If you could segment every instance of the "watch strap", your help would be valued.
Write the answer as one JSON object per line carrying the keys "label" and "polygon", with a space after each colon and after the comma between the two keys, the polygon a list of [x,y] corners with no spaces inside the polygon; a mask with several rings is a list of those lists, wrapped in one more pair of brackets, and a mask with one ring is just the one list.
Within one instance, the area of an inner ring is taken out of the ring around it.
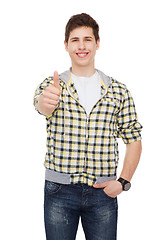
{"label": "watch strap", "polygon": [[[130,189],[131,185],[131,183],[123,178],[120,177],[117,181],[119,181],[122,185],[123,192],[124,191],[128,191]],[[127,187],[126,188],[126,186],[127,186]]]}

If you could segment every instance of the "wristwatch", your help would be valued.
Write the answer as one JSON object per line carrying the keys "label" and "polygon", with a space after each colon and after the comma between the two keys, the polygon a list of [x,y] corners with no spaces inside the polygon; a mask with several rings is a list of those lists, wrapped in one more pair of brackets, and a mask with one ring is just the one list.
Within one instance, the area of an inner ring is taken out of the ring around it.
{"label": "wristwatch", "polygon": [[131,183],[128,181],[120,177],[117,181],[119,181],[122,185],[123,192],[124,191],[128,191],[131,187]]}

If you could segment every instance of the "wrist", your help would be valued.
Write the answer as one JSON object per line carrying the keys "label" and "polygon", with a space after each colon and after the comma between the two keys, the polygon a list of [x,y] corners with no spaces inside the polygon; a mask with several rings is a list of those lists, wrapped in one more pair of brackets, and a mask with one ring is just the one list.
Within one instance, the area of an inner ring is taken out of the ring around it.
{"label": "wrist", "polygon": [[121,177],[116,181],[119,181],[120,182],[122,186],[122,190],[124,191],[128,191],[131,187],[131,183],[125,179]]}

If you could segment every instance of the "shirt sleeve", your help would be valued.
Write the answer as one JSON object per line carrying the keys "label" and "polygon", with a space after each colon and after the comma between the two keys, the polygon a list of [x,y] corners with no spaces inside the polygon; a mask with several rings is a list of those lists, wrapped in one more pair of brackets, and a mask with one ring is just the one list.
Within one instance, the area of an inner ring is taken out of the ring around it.
{"label": "shirt sleeve", "polygon": [[125,144],[128,144],[136,141],[141,140],[141,134],[142,126],[138,121],[137,115],[134,102],[132,97],[131,94],[128,89],[126,89],[123,101],[122,106],[118,114],[117,119],[118,137],[121,137]]}
{"label": "shirt sleeve", "polygon": [[46,87],[47,87],[54,82],[51,81],[54,80],[50,77],[51,78],[46,78],[42,83],[38,85],[37,90],[36,88],[33,100],[33,103],[36,108],[36,106],[37,102],[40,95],[45,91]]}

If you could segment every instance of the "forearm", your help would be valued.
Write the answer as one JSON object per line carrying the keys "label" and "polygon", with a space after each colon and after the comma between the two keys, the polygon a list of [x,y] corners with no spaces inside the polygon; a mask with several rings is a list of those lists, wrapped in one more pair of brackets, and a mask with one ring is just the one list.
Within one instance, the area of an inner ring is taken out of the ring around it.
{"label": "forearm", "polygon": [[131,179],[138,165],[140,158],[142,149],[142,145],[141,141],[137,141],[126,145],[126,152],[123,167],[122,171],[120,175],[120,177],[121,177],[129,181],[131,181]]}

